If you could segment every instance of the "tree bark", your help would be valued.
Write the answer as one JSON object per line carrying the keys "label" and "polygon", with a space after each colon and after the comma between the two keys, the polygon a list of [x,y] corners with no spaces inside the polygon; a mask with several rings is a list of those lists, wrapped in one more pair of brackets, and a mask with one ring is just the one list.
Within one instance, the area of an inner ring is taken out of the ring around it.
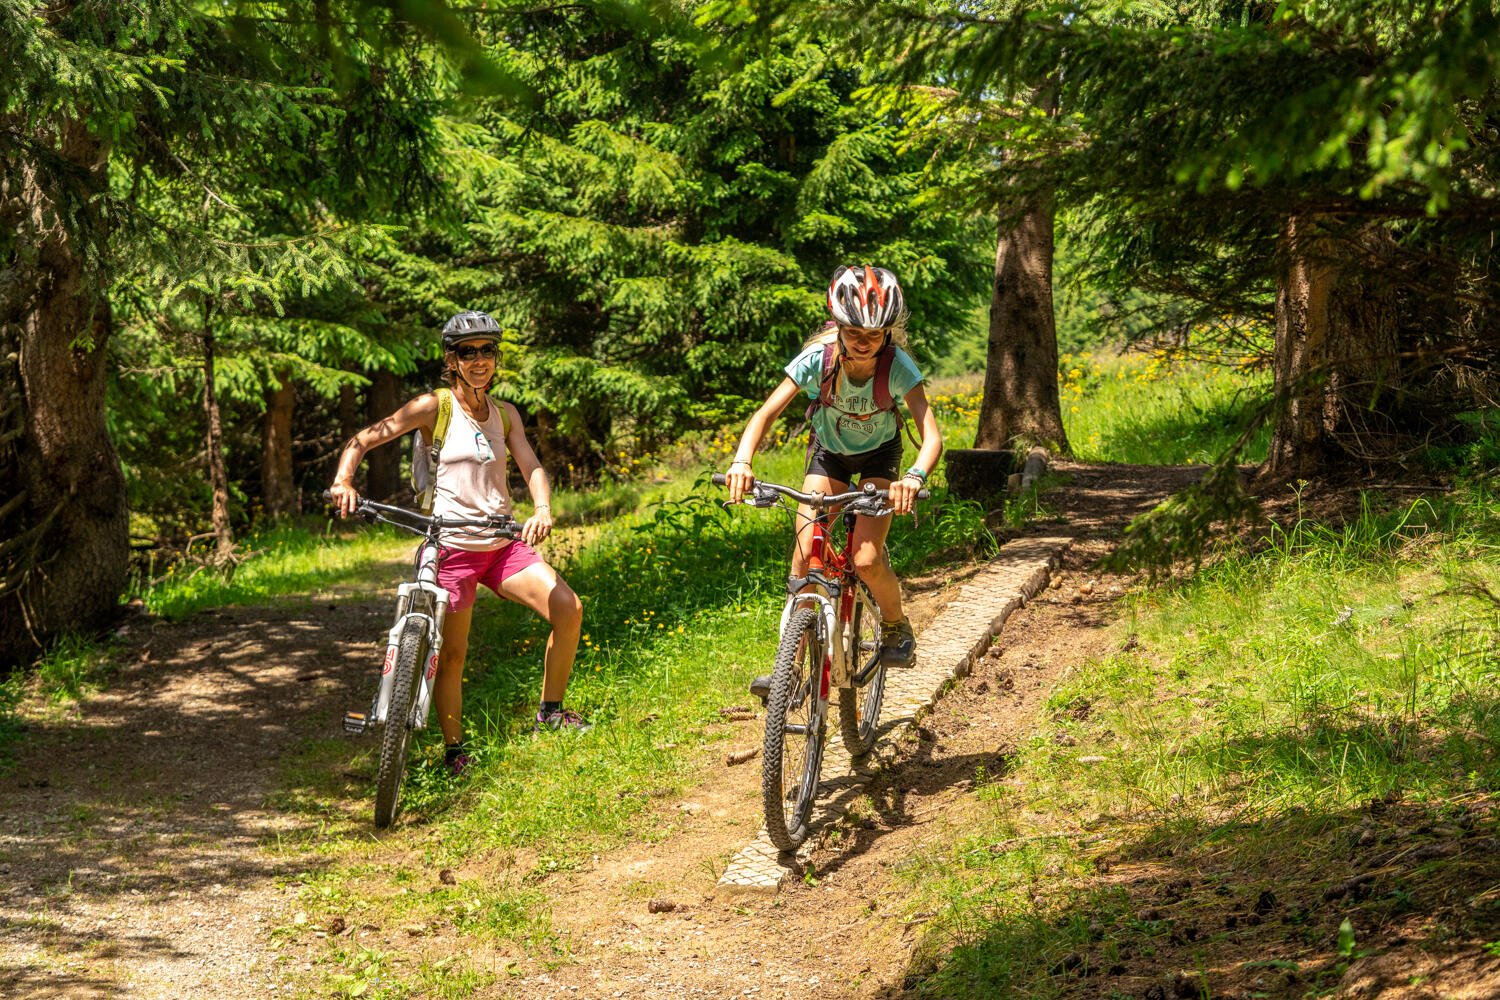
{"label": "tree bark", "polygon": [[204,322],[202,337],[204,386],[204,400],[206,416],[206,447],[209,476],[212,493],[212,512],[211,516],[217,563],[227,563],[233,555],[234,544],[228,506],[229,497],[227,472],[222,447],[222,427],[215,386],[214,357],[215,342],[209,309],[205,305]]}
{"label": "tree bark", "polygon": [[1390,440],[1399,430],[1387,412],[1399,401],[1400,381],[1396,305],[1391,283],[1380,279],[1380,267],[1390,250],[1390,236],[1384,228],[1372,225],[1351,233],[1335,233],[1324,219],[1295,215],[1286,221],[1281,238],[1281,263],[1277,285],[1274,369],[1275,425],[1263,477],[1271,482],[1351,471],[1386,457],[1394,447]]}
{"label": "tree bark", "polygon": [[262,501],[266,515],[271,518],[281,518],[297,512],[297,498],[293,476],[292,440],[295,393],[290,370],[284,368],[275,373],[277,385],[266,392],[266,410],[263,418],[261,463]]}
{"label": "tree bark", "polygon": [[1033,204],[1010,226],[1002,222],[998,238],[990,316],[985,380],[975,444],[975,449],[1020,449],[1030,445],[1042,445],[1063,453],[1069,448],[1061,417],[1057,373],[1057,345],[1052,293],[1053,219],[1051,204]]}
{"label": "tree bark", "polygon": [[[375,449],[367,455],[368,467],[366,493],[371,497],[388,501],[405,498],[404,493],[409,495],[401,476],[401,448],[395,444]],[[373,423],[391,415],[400,405],[401,380],[396,374],[383,370],[372,373],[367,405],[367,423]]]}
{"label": "tree bark", "polygon": [[0,185],[0,230],[5,252],[0,264],[0,341],[16,380],[5,392],[0,425],[17,436],[0,440],[0,663],[10,665],[31,659],[60,633],[96,631],[114,619],[128,575],[128,516],[124,478],[104,419],[105,347],[112,330],[112,317],[96,271],[89,263],[100,251],[85,244],[105,231],[97,197],[107,186],[108,148],[77,122],[62,125],[54,135],[32,135],[36,147],[49,147],[67,167],[61,172],[24,153],[13,160]]}

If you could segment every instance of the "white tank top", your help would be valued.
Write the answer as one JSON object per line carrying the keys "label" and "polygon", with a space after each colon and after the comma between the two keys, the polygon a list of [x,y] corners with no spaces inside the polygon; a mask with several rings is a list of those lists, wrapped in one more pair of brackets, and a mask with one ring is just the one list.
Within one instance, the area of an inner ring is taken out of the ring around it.
{"label": "white tank top", "polygon": [[[495,513],[512,513],[512,504],[507,485],[507,450],[499,402],[488,400],[488,415],[482,423],[475,422],[455,399],[449,426],[439,459],[433,502],[433,514],[442,516],[475,519]],[[473,535],[457,529],[444,532],[441,539],[444,546],[475,551],[489,551],[508,544],[508,540],[489,535]]]}

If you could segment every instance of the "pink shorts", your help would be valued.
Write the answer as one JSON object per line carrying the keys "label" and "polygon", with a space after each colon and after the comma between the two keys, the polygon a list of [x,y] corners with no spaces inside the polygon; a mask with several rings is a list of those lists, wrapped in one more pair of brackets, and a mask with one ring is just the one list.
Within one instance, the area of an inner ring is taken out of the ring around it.
{"label": "pink shorts", "polygon": [[495,550],[477,551],[445,547],[441,548],[437,582],[448,591],[450,598],[449,612],[464,611],[475,601],[478,583],[482,583],[498,594],[501,583],[510,576],[542,561],[539,555],[521,540],[514,540],[508,545]]}

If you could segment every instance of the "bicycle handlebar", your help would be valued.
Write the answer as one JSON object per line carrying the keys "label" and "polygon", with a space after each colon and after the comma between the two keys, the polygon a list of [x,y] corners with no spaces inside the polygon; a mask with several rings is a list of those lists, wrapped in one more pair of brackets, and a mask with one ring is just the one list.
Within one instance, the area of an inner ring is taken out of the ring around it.
{"label": "bicycle handlebar", "polygon": [[[759,480],[752,480],[751,490],[758,495],[779,494],[814,508],[822,510],[830,507],[862,500],[876,500],[883,501],[888,498],[889,489],[876,489],[870,485],[840,494],[810,494],[777,484]],[[721,473],[715,473],[710,477],[713,484],[721,486],[726,485],[727,477]],[[916,495],[916,499],[929,499],[932,493],[926,488],[920,488]]]}
{"label": "bicycle handlebar", "polygon": [[[482,519],[466,519],[423,514],[405,508],[379,503],[360,496],[356,504],[355,513],[376,519],[424,536],[431,530],[441,530],[447,528],[474,528],[487,529],[502,537],[513,539],[521,536],[521,524],[509,514],[495,514]],[[322,495],[326,502],[332,500],[331,491],[325,490]]]}

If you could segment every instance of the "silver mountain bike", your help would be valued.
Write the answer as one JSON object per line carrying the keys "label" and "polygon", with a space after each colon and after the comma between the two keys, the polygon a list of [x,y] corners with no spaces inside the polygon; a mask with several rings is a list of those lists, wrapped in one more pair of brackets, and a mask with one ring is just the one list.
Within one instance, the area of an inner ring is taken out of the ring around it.
{"label": "silver mountain bike", "polygon": [[348,712],[344,717],[344,730],[352,735],[382,728],[374,817],[376,828],[389,827],[399,811],[399,795],[406,768],[407,753],[412,734],[426,726],[442,640],[442,627],[448,609],[449,594],[437,581],[439,538],[444,530],[461,529],[476,536],[518,538],[522,526],[510,515],[500,514],[477,520],[426,515],[360,498],[354,512],[368,520],[388,523],[421,536],[411,580],[398,586],[395,620],[389,631],[379,685],[368,713]]}

